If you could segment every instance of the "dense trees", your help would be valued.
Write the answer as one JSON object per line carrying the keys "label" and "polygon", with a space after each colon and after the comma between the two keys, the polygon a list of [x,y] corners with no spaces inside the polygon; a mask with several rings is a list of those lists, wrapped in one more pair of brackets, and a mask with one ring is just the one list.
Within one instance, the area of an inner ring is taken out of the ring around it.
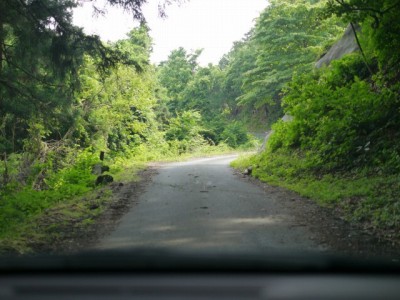
{"label": "dense trees", "polygon": [[317,58],[323,54],[343,30],[344,23],[335,17],[323,19],[322,15],[326,1],[284,1],[270,1],[270,5],[265,9],[257,19],[255,26],[242,41],[236,43],[229,54],[222,59],[220,64],[225,71],[225,94],[229,95],[231,107],[236,114],[241,110],[243,119],[262,120],[264,125],[271,124],[281,116],[282,112],[280,102],[282,89],[291,78],[294,72],[303,73],[311,70]]}
{"label": "dense trees", "polygon": [[195,62],[201,51],[188,55],[184,49],[178,49],[172,52],[168,60],[161,64],[159,71],[159,79],[162,86],[167,89],[169,112],[180,111],[187,109],[199,111],[202,115],[202,120],[206,123],[207,138],[211,138],[214,143],[224,140],[221,135],[229,122],[235,119],[245,123],[247,128],[258,131],[264,130],[282,115],[281,99],[283,87],[289,82],[295,72],[302,73],[311,71],[315,62],[343,31],[346,24],[336,17],[323,18],[325,10],[326,1],[272,1],[256,20],[256,24],[242,40],[235,43],[231,51],[222,58],[218,66],[199,67]]}
{"label": "dense trees", "polygon": [[224,72],[223,89],[227,106],[234,117],[238,117],[239,115],[244,118],[252,113],[253,109],[250,105],[244,107],[237,101],[243,93],[243,86],[247,78],[247,73],[255,68],[256,68],[256,53],[254,43],[250,42],[251,32],[241,41],[235,42],[230,52],[223,57],[220,62],[220,65]]}
{"label": "dense trees", "polygon": [[[181,48],[176,50],[172,51],[167,61],[161,63],[158,70],[158,76],[160,84],[166,92],[163,98],[159,98],[159,105],[166,107],[169,115],[174,117],[171,121],[164,117],[163,120],[168,129],[167,134],[167,140],[179,136],[178,140],[187,140],[188,142],[193,138],[192,145],[196,145],[201,141],[214,145],[224,142],[233,147],[236,147],[244,144],[249,140],[244,126],[239,126],[240,128],[237,133],[246,137],[237,142],[232,143],[232,137],[228,137],[223,135],[225,128],[230,121],[231,115],[228,104],[229,100],[225,94],[224,80],[225,76],[224,72],[219,66],[209,65],[206,67],[199,66],[196,61],[197,57],[201,54],[201,50],[197,50],[192,54],[187,54],[185,50]],[[194,130],[177,130],[177,124],[182,124],[179,126],[188,127],[184,124],[192,124]],[[184,132],[189,134],[184,138]]]}
{"label": "dense trees", "polygon": [[[0,145],[0,153],[19,151],[23,148],[25,139],[35,138],[31,135],[36,134],[38,139],[57,140],[67,134],[74,121],[71,108],[74,104],[75,91],[79,90],[80,84],[78,75],[87,55],[92,58],[91,62],[96,68],[96,72],[105,73],[119,62],[134,66],[136,70],[141,71],[148,62],[150,40],[139,36],[130,36],[131,49],[127,52],[127,42],[111,47],[106,46],[97,36],[86,36],[81,29],[72,24],[72,9],[80,3],[76,0],[37,0],[21,1],[5,0],[0,2],[0,122],[1,126]],[[118,1],[108,0],[107,4],[119,7],[131,12],[133,18],[141,22],[145,21],[141,10],[144,0],[124,0]],[[147,34],[143,26],[141,34]],[[143,50],[136,51],[132,48]]]}
{"label": "dense trees", "polygon": [[182,106],[183,96],[182,94],[187,85],[192,78],[195,71],[198,66],[196,60],[201,53],[200,49],[193,54],[187,54],[186,49],[180,48],[171,52],[166,62],[162,62],[160,65],[158,78],[162,86],[166,88],[168,99],[168,104],[171,111],[178,109]]}
{"label": "dense trees", "polygon": [[[78,1],[67,0],[57,1],[46,0],[16,1],[7,0],[0,3],[0,120],[1,127],[0,146],[0,152],[8,152],[19,151],[23,148],[25,139],[33,138],[39,139],[58,140],[68,133],[75,117],[71,114],[71,107],[74,101],[74,94],[80,85],[78,73],[86,55],[90,55],[98,71],[104,72],[118,61],[124,60],[139,67],[140,61],[139,57],[127,59],[116,48],[106,47],[97,36],[86,36],[81,29],[72,25],[71,9],[78,5]],[[138,0],[127,0],[123,1],[109,1],[110,5],[117,5],[131,11],[136,19],[142,20],[141,6],[144,1]]]}
{"label": "dense trees", "polygon": [[286,112],[294,116],[294,121],[287,124],[280,123],[275,126],[278,132],[271,142],[271,150],[280,148],[299,149],[307,153],[311,163],[317,170],[338,170],[368,167],[375,167],[381,171],[398,172],[400,164],[397,153],[399,149],[396,141],[399,136],[398,127],[399,113],[398,104],[400,99],[398,91],[399,61],[398,53],[392,49],[398,44],[399,34],[396,25],[390,25],[399,15],[397,2],[378,1],[368,5],[363,1],[329,1],[326,12],[336,14],[350,21],[361,25],[361,33],[356,34],[363,52],[353,54],[333,63],[331,67],[305,75],[297,75],[289,85],[283,100]]}
{"label": "dense trees", "polygon": [[[160,140],[154,107],[156,103],[156,84],[154,67],[149,64],[151,40],[141,12],[142,0],[109,1],[109,5],[115,5],[131,11],[134,17],[142,24],[130,32],[126,39],[107,45],[96,36],[87,36],[78,28],[72,25],[72,10],[80,1],[68,1],[34,0],[32,1],[1,1],[0,6],[0,159],[0,194],[7,193],[7,189],[16,190],[25,186],[40,189],[54,188],[49,183],[51,179],[63,170],[73,167],[81,152],[110,151],[115,155],[128,155],[139,147],[149,147]],[[92,161],[90,156],[83,156]]]}

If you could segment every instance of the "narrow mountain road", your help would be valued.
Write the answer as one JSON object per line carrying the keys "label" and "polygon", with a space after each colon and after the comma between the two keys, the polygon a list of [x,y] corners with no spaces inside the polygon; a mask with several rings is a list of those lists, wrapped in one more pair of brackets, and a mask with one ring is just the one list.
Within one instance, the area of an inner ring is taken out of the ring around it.
{"label": "narrow mountain road", "polygon": [[196,159],[185,162],[163,164],[158,168],[158,173],[147,187],[145,192],[138,197],[138,204],[132,207],[130,211],[123,216],[115,230],[108,236],[104,237],[96,247],[102,249],[111,249],[132,247],[171,248],[183,250],[206,250],[221,252],[271,251],[282,250],[290,251],[319,250],[324,250],[323,242],[318,242],[318,240],[305,224],[296,219],[290,207],[283,205],[276,193],[269,193],[259,185],[255,184],[239,175],[235,174],[229,163],[237,157],[233,155],[208,158]]}

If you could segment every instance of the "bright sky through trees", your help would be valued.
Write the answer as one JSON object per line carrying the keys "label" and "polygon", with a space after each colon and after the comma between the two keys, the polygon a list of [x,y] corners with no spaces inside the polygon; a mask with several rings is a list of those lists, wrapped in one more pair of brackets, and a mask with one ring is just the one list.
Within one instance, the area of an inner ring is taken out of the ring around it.
{"label": "bright sky through trees", "polygon": [[[167,8],[168,19],[159,19],[157,8],[159,1],[150,0],[144,9],[147,20],[151,29],[151,35],[154,41],[153,53],[151,59],[156,63],[167,59],[169,52],[179,47],[183,47],[189,51],[201,48],[205,49],[199,60],[199,64],[218,63],[221,56],[229,51],[234,41],[239,40],[251,29],[254,20],[269,3],[265,0],[190,0],[180,6],[175,4]],[[125,37],[126,33],[134,26],[131,16],[118,9],[108,7],[106,16],[92,17],[92,3],[86,3],[74,11],[74,24],[85,28],[85,32],[97,34],[104,40],[114,41]],[[100,0],[98,0],[99,7],[103,7]]]}

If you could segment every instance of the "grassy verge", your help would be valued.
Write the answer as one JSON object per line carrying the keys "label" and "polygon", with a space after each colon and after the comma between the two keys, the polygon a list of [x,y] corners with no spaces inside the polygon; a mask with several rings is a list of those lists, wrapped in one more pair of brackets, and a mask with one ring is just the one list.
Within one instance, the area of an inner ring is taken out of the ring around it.
{"label": "grassy verge", "polygon": [[51,205],[39,212],[27,215],[24,219],[2,231],[0,238],[0,253],[5,254],[29,254],[39,252],[50,252],[54,249],[60,248],[61,242],[65,245],[95,222],[96,218],[100,216],[104,210],[110,198],[111,190],[104,187],[81,195],[69,198],[61,202],[55,203]]}
{"label": "grassy verge", "polygon": [[276,153],[265,153],[261,155],[249,155],[241,157],[232,163],[233,167],[243,170],[249,166],[253,167],[252,175],[264,182],[292,190],[305,197],[312,199],[320,205],[338,210],[348,221],[358,223],[366,229],[374,232],[391,240],[400,240],[400,175],[375,174],[370,170],[360,170],[352,173],[316,174],[307,168],[307,162],[299,155],[280,152]]}
{"label": "grassy verge", "polygon": [[[74,240],[86,234],[90,234],[91,226],[95,224],[97,219],[106,211],[113,199],[113,193],[110,186],[90,187],[83,189],[81,185],[77,193],[62,196],[55,190],[33,191],[28,189],[10,194],[0,208],[0,212],[3,217],[2,223],[7,225],[0,229],[0,254],[28,254],[57,251],[61,248],[65,251],[74,250],[67,247],[74,247]],[[146,165],[132,162],[122,171],[115,174],[116,179],[122,178],[120,182],[136,181],[140,179],[138,174]],[[76,185],[68,184],[63,187],[73,189]],[[27,209],[27,205],[21,202],[29,203],[30,210]],[[51,201],[45,201],[50,195]]]}

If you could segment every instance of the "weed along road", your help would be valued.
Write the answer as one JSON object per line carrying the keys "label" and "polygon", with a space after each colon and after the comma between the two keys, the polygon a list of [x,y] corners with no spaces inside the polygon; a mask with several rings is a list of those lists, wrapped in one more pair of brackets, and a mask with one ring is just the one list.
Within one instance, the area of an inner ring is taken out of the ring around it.
{"label": "weed along road", "polygon": [[224,252],[278,250],[309,250],[322,249],[307,227],[299,222],[291,213],[290,209],[281,204],[275,193],[269,193],[260,186],[251,182],[239,174],[235,174],[229,163],[237,156],[232,155],[209,158],[196,159],[185,162],[162,164],[143,194],[138,198],[138,204],[133,206],[129,212],[124,215],[113,232],[101,240],[96,248],[109,249],[133,247],[144,247],[169,248],[191,250],[219,251]]}

